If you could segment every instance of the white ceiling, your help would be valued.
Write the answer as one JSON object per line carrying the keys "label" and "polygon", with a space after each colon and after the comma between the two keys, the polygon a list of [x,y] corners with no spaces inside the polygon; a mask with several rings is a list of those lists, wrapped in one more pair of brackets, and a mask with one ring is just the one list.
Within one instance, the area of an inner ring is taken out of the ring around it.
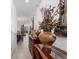
{"label": "white ceiling", "polygon": [[14,3],[16,10],[17,16],[20,17],[24,16],[27,17],[31,16],[34,12],[39,4],[41,0],[29,0],[28,4],[27,2],[26,4],[25,0],[13,0],[14,2]]}

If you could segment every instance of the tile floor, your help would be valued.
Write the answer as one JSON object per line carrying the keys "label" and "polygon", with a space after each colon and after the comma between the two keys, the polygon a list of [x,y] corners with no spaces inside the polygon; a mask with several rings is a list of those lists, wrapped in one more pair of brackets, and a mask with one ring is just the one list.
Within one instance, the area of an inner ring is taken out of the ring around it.
{"label": "tile floor", "polygon": [[28,40],[28,34],[26,34],[25,38],[24,36],[24,41],[23,42],[21,41],[19,42],[16,48],[15,48],[13,53],[11,59],[32,59],[32,57],[29,51],[28,44],[29,40],[28,42],[29,38]]}

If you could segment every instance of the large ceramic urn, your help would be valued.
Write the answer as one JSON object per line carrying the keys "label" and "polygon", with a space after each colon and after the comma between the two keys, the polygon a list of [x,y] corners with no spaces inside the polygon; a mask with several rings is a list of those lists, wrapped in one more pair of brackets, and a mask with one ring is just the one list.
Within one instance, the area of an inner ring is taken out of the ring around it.
{"label": "large ceramic urn", "polygon": [[41,11],[43,15],[43,20],[40,24],[39,29],[40,27],[42,31],[43,30],[39,35],[39,38],[42,43],[44,46],[45,47],[47,48],[53,46],[51,45],[55,42],[56,38],[54,34],[53,35],[52,30],[56,28],[57,24],[57,20],[53,18],[58,14],[58,9],[54,10],[55,8],[54,6],[52,9],[50,4],[49,8],[42,8]]}
{"label": "large ceramic urn", "polygon": [[41,32],[39,35],[39,38],[42,43],[44,46],[44,47],[49,48],[52,46],[56,39],[56,38],[53,33],[49,32],[43,32],[45,31]]}

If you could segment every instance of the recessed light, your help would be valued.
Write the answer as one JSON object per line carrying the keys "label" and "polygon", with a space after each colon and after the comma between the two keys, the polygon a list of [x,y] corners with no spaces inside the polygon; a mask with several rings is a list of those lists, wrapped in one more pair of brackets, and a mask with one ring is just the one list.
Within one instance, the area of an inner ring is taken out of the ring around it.
{"label": "recessed light", "polygon": [[25,0],[26,3],[30,2],[28,1],[30,0]]}

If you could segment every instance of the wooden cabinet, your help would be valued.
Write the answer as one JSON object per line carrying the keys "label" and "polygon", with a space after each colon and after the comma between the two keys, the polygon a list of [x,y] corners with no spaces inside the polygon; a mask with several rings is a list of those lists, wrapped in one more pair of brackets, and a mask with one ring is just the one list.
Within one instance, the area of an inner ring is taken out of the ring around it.
{"label": "wooden cabinet", "polygon": [[45,51],[44,47],[42,50],[39,45],[40,44],[41,44],[40,40],[39,39],[33,40],[30,36],[29,39],[29,49],[33,59],[54,59],[46,52],[48,51]]}

